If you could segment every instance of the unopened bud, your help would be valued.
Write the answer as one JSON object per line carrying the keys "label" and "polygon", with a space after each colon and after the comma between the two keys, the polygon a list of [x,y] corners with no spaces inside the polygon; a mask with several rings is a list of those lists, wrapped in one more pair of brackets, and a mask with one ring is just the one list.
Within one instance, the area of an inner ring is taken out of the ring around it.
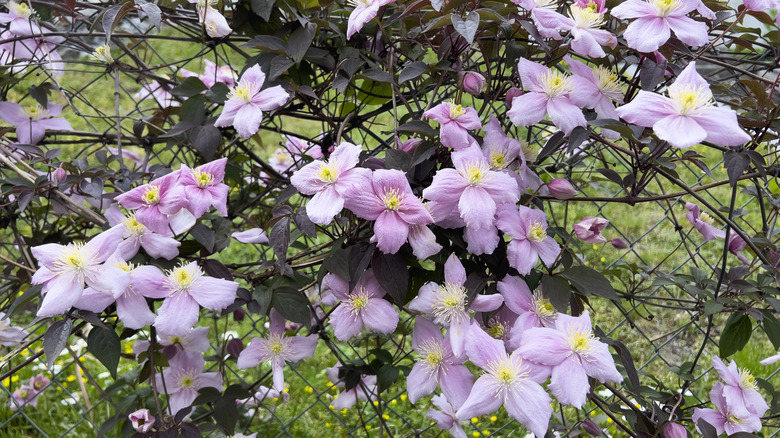
{"label": "unopened bud", "polygon": [[244,350],[244,346],[241,339],[234,338],[227,343],[226,350],[229,354],[233,356],[238,357],[240,353]]}
{"label": "unopened bud", "polygon": [[241,308],[239,308],[233,311],[233,317],[234,321],[239,322],[244,320],[246,312]]}
{"label": "unopened bud", "polygon": [[582,422],[582,427],[585,431],[587,433],[592,436],[601,436],[603,433],[600,427],[593,420],[588,419]]}
{"label": "unopened bud", "polygon": [[670,422],[664,427],[663,432],[665,438],[687,438],[688,434],[686,430],[682,425],[675,423]]}
{"label": "unopened bud", "polygon": [[[410,154],[412,154],[417,147],[422,143],[422,139],[416,138],[410,138],[404,142],[398,145],[400,149]],[[400,139],[399,142],[400,143]]]}
{"label": "unopened bud", "polygon": [[468,94],[476,96],[480,94],[485,85],[485,78],[480,73],[474,72],[466,72],[462,71],[458,73],[458,85]]}
{"label": "unopened bud", "polygon": [[560,200],[564,200],[569,199],[576,196],[578,193],[577,191],[568,180],[560,178],[555,178],[548,184],[548,188],[551,195],[555,198]]}
{"label": "unopened bud", "polygon": [[57,185],[62,184],[60,183],[64,182],[67,176],[67,172],[61,167],[59,167],[51,173],[51,175],[50,180],[52,184]]}
{"label": "unopened bud", "polygon": [[522,95],[522,91],[517,88],[513,87],[508,90],[506,94],[505,101],[508,107],[511,108],[513,99],[518,96]]}
{"label": "unopened bud", "polygon": [[628,243],[622,239],[618,238],[615,238],[610,241],[614,248],[619,249],[625,249],[629,247]]}

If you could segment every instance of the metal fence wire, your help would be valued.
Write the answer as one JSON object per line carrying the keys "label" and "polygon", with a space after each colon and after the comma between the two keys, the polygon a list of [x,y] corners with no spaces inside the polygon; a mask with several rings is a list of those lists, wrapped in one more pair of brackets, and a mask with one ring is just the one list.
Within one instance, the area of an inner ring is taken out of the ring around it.
{"label": "metal fence wire", "polygon": [[[735,309],[751,300],[739,294],[749,280],[773,288],[760,278],[762,261],[754,253],[745,267],[731,256],[724,262],[723,241],[705,242],[685,218],[685,202],[695,202],[714,216],[726,216],[749,236],[763,236],[769,246],[776,241],[777,184],[773,176],[749,174],[740,181],[733,197],[721,150],[707,145],[685,150],[647,148],[665,175],[637,169],[640,158],[590,138],[573,148],[564,144],[542,160],[528,162],[543,179],[566,176],[579,188],[580,196],[565,202],[543,197],[536,201],[549,215],[550,225],[566,231],[586,214],[610,220],[606,235],[624,241],[624,246],[579,244],[580,261],[604,273],[623,298],[618,304],[593,297],[586,305],[602,333],[625,344],[633,358],[641,387],[629,389],[649,397],[625,398],[620,384],[610,389],[599,384],[583,411],[555,404],[556,436],[582,436],[581,421],[592,418],[609,436],[629,436],[614,421],[641,414],[658,420],[676,404],[688,409],[706,404],[717,374],[710,365],[728,315],[709,312],[700,285],[717,279],[724,265],[728,271],[721,295],[731,297]],[[206,58],[239,74],[247,57],[267,65],[269,52],[243,47],[249,37],[205,38],[194,9],[187,3],[165,5],[161,30],[133,11],[121,20],[109,39],[116,68],[109,68],[89,55],[106,40],[106,31],[91,24],[116,2],[31,2],[52,35],[64,37],[55,49],[63,56],[63,72],[38,59],[25,68],[2,72],[2,100],[33,105],[42,88],[50,100],[63,103],[73,131],[50,131],[40,148],[45,154],[60,148],[64,167],[81,178],[63,194],[83,208],[102,215],[110,203],[111,186],[124,190],[184,164],[197,165],[205,160],[194,145],[196,134],[180,119],[182,112],[192,110],[179,95],[167,103],[145,98],[155,86],[169,92],[181,82],[184,69],[201,73]],[[87,225],[56,196],[36,198],[29,210],[17,210],[16,196],[3,193],[1,198],[0,283],[4,310],[31,333],[24,344],[3,350],[0,389],[0,436],[74,437],[132,433],[122,417],[132,405],[153,406],[149,383],[138,383],[140,370],[132,345],[149,338],[149,330],[121,334],[122,352],[118,376],[114,379],[87,348],[88,331],[101,323],[94,314],[74,322],[69,343],[49,368],[41,340],[51,321],[34,321],[36,301],[30,293],[28,241],[93,234]],[[427,398],[412,405],[407,398],[404,373],[387,391],[362,397],[350,409],[337,409],[332,402],[345,388],[328,379],[327,366],[372,362],[382,349],[390,353],[392,365],[410,367],[416,358],[411,348],[412,314],[403,311],[398,330],[392,336],[372,336],[339,343],[321,327],[289,327],[301,334],[316,333],[322,338],[314,358],[285,366],[286,392],[273,397],[256,396],[238,406],[238,430],[271,437],[330,436],[447,436],[425,414],[432,406]],[[296,135],[326,148],[340,138],[362,145],[369,156],[379,156],[395,142],[393,111],[406,111],[385,103],[354,116],[344,109],[356,97],[302,86],[296,92],[304,104],[289,105],[264,118],[260,134],[253,139],[226,138],[215,155],[229,158],[234,181],[228,219],[213,218],[211,225],[240,230],[262,226],[272,219],[277,202],[288,197],[289,175],[301,164],[298,157],[279,153],[285,135]],[[201,315],[200,326],[209,327],[210,350],[205,353],[209,370],[222,374],[225,385],[240,384],[252,394],[273,384],[268,366],[239,371],[229,341],[237,339],[244,345],[268,332],[263,286],[245,292],[251,307]],[[275,259],[271,247],[259,244],[242,247],[223,262],[237,278],[271,276]],[[289,261],[299,274],[317,280],[328,247],[324,240],[293,232]],[[526,436],[524,428],[501,413],[463,423],[467,436]],[[763,77],[772,71],[770,50],[728,53],[727,65],[739,65],[752,74]],[[733,357],[740,363],[756,364],[760,354],[775,352],[764,324],[754,323],[749,345]],[[541,152],[554,138],[554,127],[519,129],[501,119],[506,131],[528,141],[531,151]],[[723,83],[737,83],[717,97],[740,93],[739,72],[700,59],[701,68]],[[455,92],[432,86],[403,93],[414,111],[420,101],[442,102]],[[13,394],[38,373],[48,379],[37,398],[16,404]],[[750,366],[769,402],[777,367]],[[126,167],[110,176],[106,162],[121,147]],[[198,407],[189,418],[198,424],[208,424],[212,411]],[[4,128],[0,153],[10,155],[13,131]],[[219,106],[206,104],[201,123],[215,118]],[[11,166],[0,167],[4,182],[19,177]],[[321,297],[316,280],[306,291],[314,304]],[[33,167],[46,176],[47,160],[32,159]],[[765,422],[764,437],[779,434],[771,419]],[[755,306],[750,316],[758,320],[772,307]],[[770,170],[778,159],[771,149],[764,157]],[[203,426],[203,435],[222,436],[214,426]],[[480,102],[483,119],[497,108]],[[224,9],[244,7],[247,2],[224,2]],[[648,395],[661,393],[670,396],[664,404]],[[475,68],[486,64],[477,54],[471,60]],[[288,172],[275,164],[289,159]],[[332,72],[313,73],[317,82]],[[622,73],[630,75],[633,68],[627,61]],[[502,73],[511,80],[512,65]],[[686,187],[670,185],[671,177]],[[97,197],[90,184],[98,181]]]}

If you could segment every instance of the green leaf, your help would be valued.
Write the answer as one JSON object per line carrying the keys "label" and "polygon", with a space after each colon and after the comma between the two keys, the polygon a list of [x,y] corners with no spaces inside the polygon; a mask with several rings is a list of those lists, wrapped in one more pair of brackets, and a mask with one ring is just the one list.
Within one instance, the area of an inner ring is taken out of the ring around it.
{"label": "green leaf", "polygon": [[57,358],[65,347],[72,328],[72,320],[68,319],[64,319],[55,322],[47,329],[44,335],[43,344],[44,353],[46,357],[48,367],[52,368]]}
{"label": "green leaf", "polygon": [[752,333],[752,324],[750,319],[745,313],[735,313],[730,316],[726,323],[722,333],[721,333],[719,346],[720,348],[719,355],[722,359],[728,357],[736,352],[742,350],[749,340]]}
{"label": "green leaf", "polygon": [[546,275],[541,278],[541,290],[545,298],[549,299],[551,304],[560,312],[566,312],[568,308],[571,296],[571,289],[567,281],[562,277],[555,275],[554,276]]}
{"label": "green leaf", "polygon": [[117,371],[121,350],[121,343],[118,336],[114,330],[110,330],[98,327],[93,327],[89,334],[87,341],[87,351],[97,358],[107,369],[115,380],[117,376]]}
{"label": "green leaf", "polygon": [[615,301],[619,301],[618,295],[607,279],[600,273],[588,267],[582,266],[574,266],[559,274],[570,281],[574,287],[584,295],[589,296],[593,295],[609,299]]}
{"label": "green leaf", "polygon": [[765,311],[763,314],[764,318],[762,322],[764,330],[767,336],[772,343],[775,349],[780,349],[780,322],[773,316],[771,312]]}
{"label": "green leaf", "polygon": [[285,318],[290,321],[300,323],[308,326],[311,322],[311,316],[309,302],[303,293],[292,287],[285,286],[274,289],[271,301],[271,306]]}
{"label": "green leaf", "polygon": [[399,370],[391,364],[387,363],[380,368],[377,373],[377,382],[379,389],[380,393],[387,389],[394,384],[397,380],[399,376]]}
{"label": "green leaf", "polygon": [[217,424],[223,431],[227,435],[233,435],[236,423],[239,417],[237,405],[234,398],[221,398],[214,404],[214,418]]}
{"label": "green leaf", "polygon": [[403,84],[405,82],[416,78],[422,75],[428,69],[428,65],[422,61],[415,61],[410,64],[404,68],[401,72],[399,76],[399,84]]}
{"label": "green leaf", "polygon": [[175,96],[184,97],[192,97],[208,89],[199,78],[195,77],[188,77],[181,82],[181,84],[171,89],[170,93]]}

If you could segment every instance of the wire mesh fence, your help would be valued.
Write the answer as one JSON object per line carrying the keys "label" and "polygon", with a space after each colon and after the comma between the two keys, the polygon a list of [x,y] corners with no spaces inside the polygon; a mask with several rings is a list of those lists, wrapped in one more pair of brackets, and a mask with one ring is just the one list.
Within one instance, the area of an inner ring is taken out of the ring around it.
{"label": "wire mesh fence", "polygon": [[[26,242],[45,243],[66,235],[86,237],[95,225],[83,220],[106,212],[116,189],[123,190],[185,164],[192,166],[216,156],[228,157],[232,184],[228,218],[208,216],[210,226],[228,231],[267,226],[277,218],[276,210],[291,197],[289,175],[309,160],[285,148],[286,135],[298,137],[325,151],[340,139],[363,145],[370,158],[394,148],[401,123],[417,118],[427,106],[453,98],[456,92],[431,82],[374,106],[363,105],[356,96],[383,96],[387,89],[357,89],[351,95],[338,86],[339,73],[364,67],[323,47],[309,47],[324,67],[315,74],[279,61],[275,52],[247,37],[207,38],[195,12],[185,4],[161,4],[162,28],[134,8],[111,30],[92,25],[117,2],[31,2],[46,21],[43,34],[6,40],[12,46],[36,38],[54,41],[63,63],[52,62],[51,54],[36,53],[29,65],[6,69],[2,77],[3,100],[34,106],[43,92],[66,106],[73,130],[50,130],[39,150],[15,148],[6,128],[0,149],[5,158],[0,172],[10,189],[21,172],[37,177],[52,173],[58,152],[72,178],[64,190],[35,199],[28,209],[15,210],[27,192],[3,190],[1,255],[4,268],[1,287],[5,312],[28,323],[28,339],[2,356],[0,436],[109,436],[132,432],[129,423],[122,424],[130,406],[154,404],[151,386],[143,381],[133,346],[153,335],[147,330],[121,333],[122,359],[115,379],[86,347],[90,329],[103,324],[116,329],[117,319],[81,312],[65,348],[49,368],[41,340],[51,321],[33,321],[37,291],[28,281],[35,267]],[[620,294],[619,302],[587,298],[570,304],[590,307],[595,323],[605,335],[624,344],[635,364],[639,386],[598,386],[582,411],[556,404],[554,411],[558,436],[580,436],[584,419],[591,418],[610,436],[644,436],[624,428],[628,417],[662,421],[672,410],[689,417],[693,407],[704,406],[717,375],[710,364],[730,315],[743,312],[758,321],[778,309],[740,291],[773,289],[776,280],[759,267],[777,262],[766,249],[776,243],[777,184],[771,170],[777,162],[770,142],[764,155],[769,171],[743,174],[732,187],[722,157],[726,149],[708,145],[682,151],[657,143],[631,150],[594,134],[571,148],[555,136],[553,127],[519,129],[502,119],[503,128],[529,143],[528,163],[544,180],[563,175],[576,183],[580,195],[565,202],[541,195],[532,201],[549,213],[549,222],[565,235],[583,215],[609,219],[608,235],[621,243],[596,245],[574,242],[580,262],[603,272]],[[366,336],[350,342],[337,341],[322,323],[326,313],[319,305],[323,261],[334,249],[325,240],[293,230],[287,263],[308,282],[302,288],[317,311],[312,327],[289,323],[287,329],[320,337],[315,358],[286,366],[286,392],[273,392],[270,367],[239,371],[235,359],[252,338],[268,334],[269,287],[262,282],[279,276],[273,249],[264,244],[246,245],[222,259],[231,276],[251,285],[238,294],[242,305],[201,316],[199,325],[210,328],[206,370],[219,373],[226,385],[238,383],[251,398],[236,397],[238,428],[265,436],[445,436],[426,414],[432,404],[427,399],[410,404],[404,379],[415,358],[411,338],[414,312],[404,312],[394,334]],[[211,94],[181,90],[188,71],[209,71],[204,59],[228,70],[211,72],[236,81],[247,58],[270,68],[267,79],[275,84],[283,74],[309,77],[293,84],[301,104],[287,106],[264,118],[258,135],[249,140],[232,135],[212,145],[203,141],[219,109]],[[729,84],[749,74],[762,77],[774,71],[774,45],[764,49],[700,58],[712,77]],[[750,258],[745,266],[730,255],[727,241],[705,242],[685,218],[687,201],[698,203],[721,227],[749,238]],[[756,365],[758,360],[775,352],[765,323],[756,323],[748,347],[734,356],[749,367],[768,396],[778,369]],[[347,395],[345,374],[327,367],[366,365],[378,359],[392,366],[399,380],[380,394],[373,379],[364,379]],[[504,414],[468,420],[463,429],[472,436],[526,436],[525,429]],[[501,50],[495,85],[512,78],[513,58]],[[103,42],[109,41],[114,63],[107,65],[89,56]],[[711,281],[728,300],[711,309],[704,290]],[[206,424],[215,411],[203,406],[190,413],[193,423]],[[471,100],[482,116],[495,111],[495,100]],[[718,95],[721,100],[745,92],[745,85],[738,83]],[[636,76],[636,65],[626,61],[619,66],[624,77]],[[777,436],[774,418],[765,418],[764,436]],[[356,397],[354,407],[337,409],[335,399]],[[250,2],[223,2],[222,8],[238,10]],[[47,379],[40,388],[28,389],[38,373]],[[468,61],[477,67],[493,61],[475,55]],[[220,436],[216,427],[203,426],[203,435]],[[188,253],[194,256],[201,247],[192,241]],[[19,391],[33,390],[38,397],[19,396]],[[230,246],[229,241],[211,242],[213,248]],[[250,26],[234,16],[233,27]],[[376,59],[358,61],[372,66]]]}

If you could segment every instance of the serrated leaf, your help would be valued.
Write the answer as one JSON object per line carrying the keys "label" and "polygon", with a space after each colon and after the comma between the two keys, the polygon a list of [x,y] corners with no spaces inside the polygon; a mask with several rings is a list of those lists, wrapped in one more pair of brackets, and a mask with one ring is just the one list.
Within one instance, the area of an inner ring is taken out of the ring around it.
{"label": "serrated leaf", "polygon": [[93,355],[97,359],[105,366],[113,378],[116,379],[118,366],[121,352],[121,343],[119,338],[115,331],[98,327],[93,327],[89,334],[87,341],[87,351]]}

